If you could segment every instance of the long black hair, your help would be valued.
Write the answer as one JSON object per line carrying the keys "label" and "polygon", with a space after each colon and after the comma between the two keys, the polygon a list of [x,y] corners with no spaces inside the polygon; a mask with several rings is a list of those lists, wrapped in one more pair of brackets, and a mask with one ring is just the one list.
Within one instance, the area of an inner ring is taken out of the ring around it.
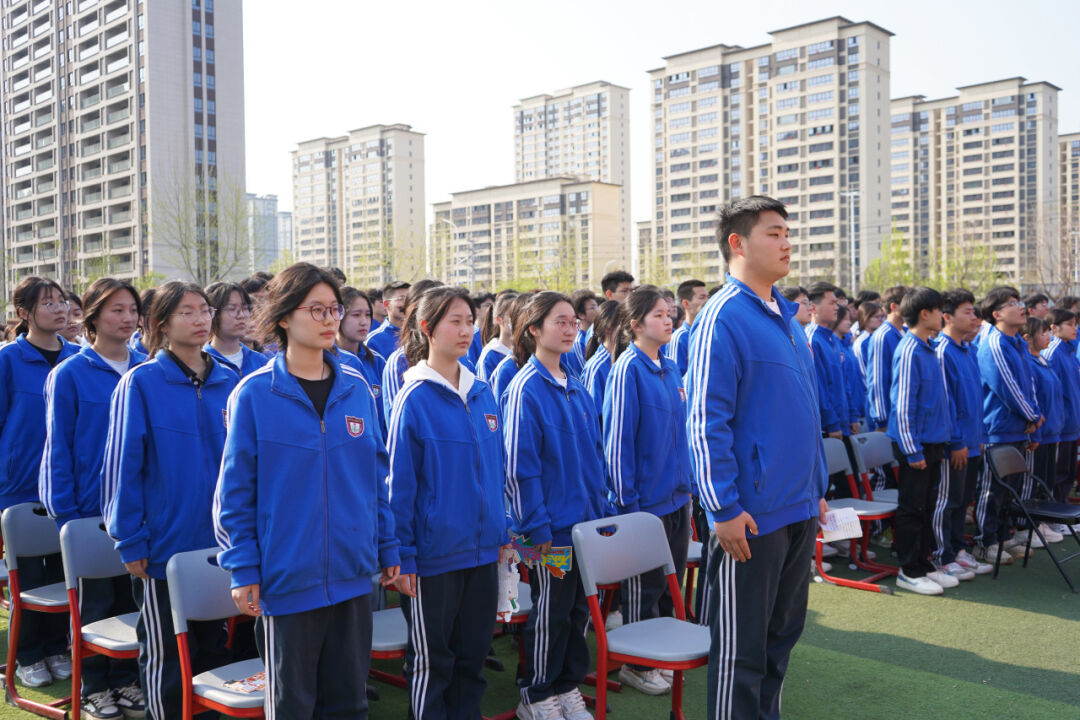
{"label": "long black hair", "polygon": [[147,326],[143,343],[150,355],[167,346],[167,336],[162,332],[165,325],[170,317],[182,301],[184,295],[188,293],[196,294],[204,299],[209,307],[209,299],[202,287],[197,284],[179,281],[171,281],[157,289],[154,295],[152,304],[147,315]]}
{"label": "long black hair", "polygon": [[24,310],[25,316],[20,318],[13,332],[13,337],[27,333],[30,328],[29,319],[35,310],[42,297],[49,290],[53,290],[60,300],[67,300],[67,295],[61,286],[52,279],[31,276],[23,279],[15,289],[13,295],[13,304],[17,310]]}
{"label": "long black hair", "polygon": [[337,279],[327,270],[305,262],[301,262],[290,266],[275,275],[266,285],[268,300],[261,305],[258,312],[259,316],[256,324],[259,329],[259,334],[267,344],[274,341],[282,351],[287,349],[288,338],[286,330],[280,326],[280,322],[302,304],[310,291],[319,284],[327,284],[331,289],[337,303],[341,304],[341,294]]}

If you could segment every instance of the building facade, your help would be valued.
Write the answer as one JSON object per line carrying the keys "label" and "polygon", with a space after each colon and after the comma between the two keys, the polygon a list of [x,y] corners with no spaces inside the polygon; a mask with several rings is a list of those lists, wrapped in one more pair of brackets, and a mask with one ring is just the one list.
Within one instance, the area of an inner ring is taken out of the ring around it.
{"label": "building facade", "polygon": [[1053,286],[1063,281],[1058,211],[1059,153],[1057,126],[1058,87],[1046,82],[1027,83],[1024,78],[1011,78],[958,88],[957,96],[931,100],[921,96],[898,98],[891,102],[890,140],[891,210],[894,235],[908,245],[922,269],[974,259],[991,264],[1004,280],[1022,286]]}
{"label": "building facade", "polygon": [[181,278],[205,282],[242,271],[246,227],[242,220],[245,164],[242,17],[240,0],[198,0],[170,3],[125,0],[19,0],[2,4],[2,127],[4,279],[9,289],[25,275],[44,275],[76,289],[98,276]]}
{"label": "building facade", "polygon": [[757,194],[774,196],[788,205],[792,244],[791,275],[793,281],[829,280],[857,287],[868,264],[878,257],[889,225],[888,199],[889,185],[886,149],[890,78],[890,32],[873,24],[835,17],[771,32],[769,44],[746,48],[734,45],[718,45],[665,57],[665,65],[649,72],[653,88],[652,114],[655,176],[653,242],[674,283],[695,275],[708,282],[720,281],[725,270],[716,242],[716,210],[726,200]]}
{"label": "building facade", "polygon": [[247,217],[249,233],[248,262],[245,272],[249,275],[258,270],[268,271],[278,258],[278,201],[276,195],[257,195],[248,193],[246,197],[247,205]]}
{"label": "building facade", "polygon": [[281,258],[289,256],[293,254],[293,238],[292,213],[288,211],[279,211],[277,214],[277,257]]}
{"label": "building facade", "polygon": [[1080,288],[1080,132],[1060,135],[1058,139],[1059,157],[1058,163],[1059,173],[1058,191],[1059,195],[1058,205],[1062,229],[1061,238],[1071,286],[1074,290]]}
{"label": "building facade", "polygon": [[620,185],[620,234],[628,248],[632,245],[630,211],[630,120],[629,89],[603,81],[597,81],[567,89],[522,99],[514,108],[515,150],[515,182],[520,183],[556,176],[570,176]]}
{"label": "building facade", "polygon": [[424,135],[403,124],[369,126],[335,138],[320,138],[300,143],[292,155],[293,191],[293,253],[295,260],[342,268],[352,284],[365,287],[380,286],[394,279],[411,279],[423,274],[425,246]]}
{"label": "building facade", "polygon": [[452,284],[493,290],[509,287],[521,289],[543,288],[567,291],[582,287],[598,288],[601,277],[608,271],[628,267],[629,259],[621,234],[620,186],[566,176],[453,193],[450,201],[433,204],[434,222],[429,229],[429,274]]}

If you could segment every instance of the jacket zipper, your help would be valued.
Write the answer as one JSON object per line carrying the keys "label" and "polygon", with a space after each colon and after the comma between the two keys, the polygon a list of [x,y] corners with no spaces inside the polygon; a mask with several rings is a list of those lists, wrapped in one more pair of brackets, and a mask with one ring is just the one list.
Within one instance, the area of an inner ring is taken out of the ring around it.
{"label": "jacket zipper", "polygon": [[322,461],[322,484],[324,507],[326,522],[324,526],[324,538],[325,542],[323,582],[324,586],[324,592],[327,602],[330,603],[329,584],[330,544],[331,540],[329,530],[330,523],[327,478],[328,474],[327,461],[327,453],[325,423],[325,419],[321,416],[320,421]]}
{"label": "jacket zipper", "polygon": [[478,519],[478,529],[476,547],[476,557],[475,561],[478,566],[480,559],[480,549],[482,541],[484,510],[484,502],[483,485],[481,477],[481,467],[480,444],[471,410],[467,401],[463,399],[462,401],[468,417],[468,421],[474,438],[474,447],[476,455],[476,481],[479,491],[480,502],[479,505],[480,509]]}

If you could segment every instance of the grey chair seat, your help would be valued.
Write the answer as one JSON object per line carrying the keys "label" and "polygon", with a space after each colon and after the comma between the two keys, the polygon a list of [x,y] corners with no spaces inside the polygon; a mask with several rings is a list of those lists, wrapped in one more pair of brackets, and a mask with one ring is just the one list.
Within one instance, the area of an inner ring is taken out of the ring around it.
{"label": "grey chair seat", "polygon": [[196,696],[232,708],[255,708],[262,707],[264,703],[264,693],[260,691],[248,693],[226,688],[225,683],[244,680],[264,670],[263,662],[257,658],[227,665],[199,674],[193,678],[193,691]]}
{"label": "grey chair seat", "polygon": [[897,511],[897,503],[893,502],[868,501],[859,499],[847,498],[838,498],[828,502],[829,508],[833,510],[844,508],[850,508],[855,510],[856,514],[861,517],[869,515],[879,515],[891,513]]}
{"label": "grey chair seat", "polygon": [[130,651],[138,649],[136,626],[139,616],[138,611],[105,619],[82,626],[82,636],[84,641],[111,651]]}
{"label": "grey chair seat", "polygon": [[892,488],[888,489],[877,490],[873,492],[875,502],[898,503],[898,489]]}
{"label": "grey chair seat", "polygon": [[20,597],[23,603],[27,603],[40,606],[53,607],[68,606],[68,598],[65,584],[61,582],[26,590],[20,591]]}
{"label": "grey chair seat", "polygon": [[8,577],[8,570],[5,562],[0,557],[0,582],[7,581]]}
{"label": "grey chair seat", "polygon": [[392,608],[373,612],[372,652],[389,652],[404,651],[407,645],[408,631],[407,623],[401,608]]}
{"label": "grey chair seat", "polygon": [[514,614],[515,617],[528,616],[531,612],[533,606],[531,599],[531,588],[528,583],[518,582],[518,602],[519,608]]}
{"label": "grey chair seat", "polygon": [[690,541],[687,559],[687,562],[695,562],[700,564],[702,557],[702,543],[697,541]]}
{"label": "grey chair seat", "polygon": [[625,625],[607,632],[608,646],[611,653],[630,655],[660,661],[675,662],[691,660],[708,656],[710,646],[710,632],[708,627],[682,621],[670,617],[654,618]]}

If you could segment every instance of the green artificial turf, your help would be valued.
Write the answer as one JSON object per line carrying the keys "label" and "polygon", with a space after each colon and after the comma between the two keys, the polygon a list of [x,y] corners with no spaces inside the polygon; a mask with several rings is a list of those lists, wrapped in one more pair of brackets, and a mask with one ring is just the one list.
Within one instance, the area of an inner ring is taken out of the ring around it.
{"label": "green artificial turf", "polygon": [[[923,597],[900,591],[891,596],[816,583],[811,586],[806,630],[792,657],[782,701],[785,718],[940,718],[959,719],[1012,718],[1060,720],[1080,717],[1080,595],[1071,595],[1044,551],[1038,551],[1026,570],[1017,564],[1004,568],[998,581],[984,575],[939,597]],[[487,671],[489,686],[482,708],[488,715],[513,708],[517,700],[513,668],[516,661],[509,637],[499,637],[493,644],[508,669],[501,673]],[[613,719],[668,718],[669,697],[650,698],[628,689],[609,695]],[[371,718],[406,719],[406,691],[376,682],[382,698],[371,705]],[[689,719],[705,718],[706,670],[702,668],[687,673],[685,709]],[[30,692],[30,696],[55,698],[67,693],[67,683],[58,683],[44,693]],[[0,708],[0,719],[31,717],[8,706]],[[391,672],[400,671],[400,662],[381,661],[374,666]],[[1080,560],[1071,566],[1071,575],[1080,583]],[[2,628],[6,637],[6,614],[1,614]]]}

